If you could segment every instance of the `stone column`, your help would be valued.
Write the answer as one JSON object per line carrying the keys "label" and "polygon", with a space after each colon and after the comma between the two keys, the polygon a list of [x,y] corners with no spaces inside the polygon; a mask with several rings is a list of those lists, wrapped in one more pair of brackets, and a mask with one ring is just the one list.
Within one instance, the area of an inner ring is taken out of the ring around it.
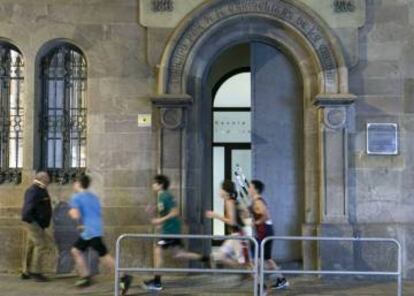
{"label": "stone column", "polygon": [[[354,95],[346,94],[344,95],[328,95],[318,96],[315,103],[319,109],[320,155],[321,164],[320,197],[320,224],[318,228],[318,235],[323,236],[336,236],[343,237],[353,236],[353,229],[349,222],[348,195],[348,151],[349,149],[348,144],[349,130],[354,126],[354,114],[352,106],[355,99]],[[337,268],[339,264],[344,269],[353,267],[353,245],[347,242],[324,242],[319,244],[319,264],[324,268]]]}
{"label": "stone column", "polygon": [[185,159],[184,148],[185,138],[186,112],[187,108],[191,106],[192,102],[192,98],[185,94],[177,94],[169,95],[158,95],[151,98],[153,106],[154,127],[156,130],[158,147],[157,166],[158,173],[167,174],[171,179],[171,190],[176,197],[183,215],[185,217],[184,209],[186,209],[184,195],[185,181],[183,175]]}

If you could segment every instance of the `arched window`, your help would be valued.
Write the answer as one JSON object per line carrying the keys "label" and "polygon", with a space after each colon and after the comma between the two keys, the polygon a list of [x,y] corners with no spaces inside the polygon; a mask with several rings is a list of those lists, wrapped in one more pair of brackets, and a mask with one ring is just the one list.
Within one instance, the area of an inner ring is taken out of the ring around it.
{"label": "arched window", "polygon": [[23,99],[23,68],[24,70],[23,58],[18,49],[11,44],[0,42],[0,183],[9,182],[19,183],[21,179],[21,171],[23,164],[23,121],[24,117],[22,97]]}
{"label": "arched window", "polygon": [[86,166],[86,122],[87,110],[85,94],[87,82],[87,67],[85,59],[81,51],[76,47],[67,43],[63,43],[49,51],[43,58],[41,62],[41,77],[42,83],[41,102],[42,106],[41,115],[41,160],[42,168],[48,171],[54,181],[58,181],[64,183],[85,170]]}

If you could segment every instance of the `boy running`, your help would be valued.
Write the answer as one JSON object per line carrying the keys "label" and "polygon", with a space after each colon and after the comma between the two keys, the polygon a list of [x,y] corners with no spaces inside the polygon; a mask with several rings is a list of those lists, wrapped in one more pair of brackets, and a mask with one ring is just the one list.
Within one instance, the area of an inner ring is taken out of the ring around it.
{"label": "boy running", "polygon": [[[265,188],[264,184],[260,181],[256,180],[252,180],[249,185],[248,191],[251,198],[252,198],[252,202],[250,210],[252,214],[253,218],[254,233],[255,237],[259,244],[267,237],[275,235],[274,232],[271,218],[265,201],[262,197],[262,194]],[[275,262],[272,258],[272,240],[266,243],[263,256],[268,269],[278,270],[279,268]],[[278,274],[277,282],[270,287],[273,289],[281,289],[289,287],[289,282],[284,278],[282,274]]]}
{"label": "boy running", "polygon": [[[83,253],[89,248],[94,249],[98,254],[103,265],[110,270],[114,270],[114,259],[108,252],[107,248],[103,240],[103,229],[102,212],[100,202],[97,196],[88,191],[91,181],[90,177],[86,175],[82,175],[73,182],[73,188],[75,193],[71,199],[69,215],[73,219],[82,223],[82,231],[78,240],[72,248],[71,252],[73,256],[77,270],[81,278],[74,284],[79,287],[85,287],[91,285],[91,277]],[[132,283],[132,277],[128,275],[124,275],[121,280],[121,292],[124,296]]]}
{"label": "boy running", "polygon": [[[169,178],[163,175],[155,175],[152,187],[154,192],[156,192],[158,196],[158,213],[159,217],[151,220],[152,224],[161,227],[161,234],[170,235],[181,235],[181,221],[179,217],[179,210],[176,201],[172,194],[168,191],[170,184]],[[181,239],[165,238],[159,240],[154,249],[154,264],[156,268],[160,268],[163,263],[163,254],[166,249],[171,249],[175,259],[190,260],[200,261],[207,264],[209,263],[209,257],[198,254],[185,251]],[[161,275],[156,274],[152,280],[144,281],[143,288],[147,290],[158,291],[162,290]]]}

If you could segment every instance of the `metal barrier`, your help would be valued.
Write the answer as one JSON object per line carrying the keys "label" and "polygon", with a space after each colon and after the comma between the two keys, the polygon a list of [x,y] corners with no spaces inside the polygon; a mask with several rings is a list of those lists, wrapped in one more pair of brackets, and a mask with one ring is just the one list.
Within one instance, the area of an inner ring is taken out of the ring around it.
{"label": "metal barrier", "polygon": [[[119,296],[119,288],[120,272],[151,272],[174,273],[214,273],[237,274],[254,274],[254,295],[257,296],[258,292],[259,269],[258,264],[259,260],[258,255],[259,246],[256,240],[249,236],[225,236],[203,235],[173,235],[151,234],[123,234],[117,239],[116,244],[115,274],[115,296]],[[147,267],[137,268],[124,268],[120,267],[121,241],[127,238],[142,239],[157,239],[161,238],[166,239],[170,238],[175,239],[198,239],[221,240],[235,240],[250,241],[254,247],[254,254],[253,269],[224,269],[188,268],[151,268]]]}
{"label": "metal barrier", "polygon": [[339,241],[362,242],[384,242],[396,245],[398,250],[398,264],[397,271],[393,272],[367,271],[347,271],[325,270],[268,270],[264,268],[264,256],[260,256],[260,295],[263,295],[264,289],[264,278],[266,274],[273,274],[277,273],[286,274],[320,275],[350,275],[377,276],[393,276],[397,277],[397,282],[398,286],[397,291],[397,296],[402,296],[403,293],[402,288],[402,253],[401,244],[396,239],[378,238],[351,238],[329,237],[305,237],[270,236],[264,239],[261,244],[261,254],[264,254],[264,246],[270,241],[278,240],[289,241]]}

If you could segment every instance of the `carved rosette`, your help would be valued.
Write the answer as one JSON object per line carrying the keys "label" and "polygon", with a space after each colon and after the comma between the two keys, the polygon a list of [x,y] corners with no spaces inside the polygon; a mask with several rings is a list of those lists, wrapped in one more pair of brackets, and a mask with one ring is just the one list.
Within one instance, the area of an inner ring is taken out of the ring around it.
{"label": "carved rosette", "polygon": [[345,127],[346,122],[347,118],[346,109],[345,107],[328,107],[324,109],[324,122],[325,126],[331,129],[339,129]]}
{"label": "carved rosette", "polygon": [[168,129],[178,129],[184,126],[184,112],[183,108],[179,108],[175,107],[171,108],[172,107],[168,108],[161,108],[160,111],[160,119],[162,126]]}
{"label": "carved rosette", "polygon": [[159,109],[160,113],[160,122],[162,127],[172,130],[183,128],[185,125],[185,112],[188,107],[192,105],[192,98],[187,95],[175,94],[177,95],[167,95],[155,96],[151,99],[154,107]]}

